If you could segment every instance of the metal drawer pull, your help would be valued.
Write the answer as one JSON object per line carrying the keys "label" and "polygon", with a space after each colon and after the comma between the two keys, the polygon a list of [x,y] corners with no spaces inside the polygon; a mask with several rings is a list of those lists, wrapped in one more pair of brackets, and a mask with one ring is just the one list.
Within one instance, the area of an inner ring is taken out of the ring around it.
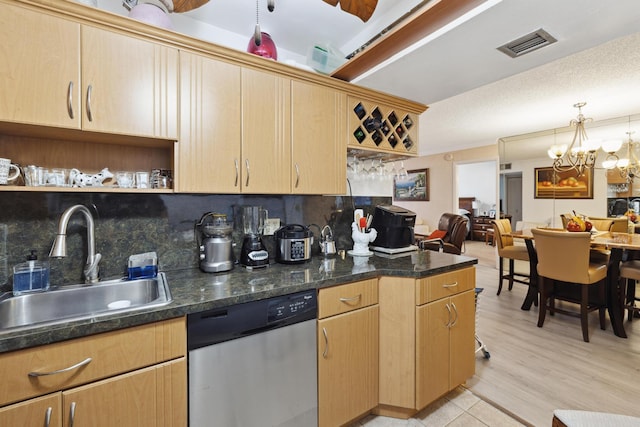
{"label": "metal drawer pull", "polygon": [[72,402],[70,406],[70,420],[69,427],[73,427],[74,425],[75,412],[76,406],[76,402]]}
{"label": "metal drawer pull", "polygon": [[72,366],[58,370],[49,372],[37,372],[35,371],[27,373],[29,377],[34,377],[47,376],[54,375],[71,371],[79,368],[83,366],[88,365],[92,360],[93,359],[90,357]]}
{"label": "metal drawer pull", "polygon": [[450,284],[443,284],[442,287],[445,288],[449,288],[456,287],[458,286],[458,282],[457,281]]}
{"label": "metal drawer pull", "polygon": [[239,164],[238,159],[234,159],[235,169],[235,179],[234,186],[236,187],[238,186],[239,176]]}
{"label": "metal drawer pull", "polygon": [[49,427],[51,422],[52,407],[48,407],[45,414],[45,427]]}
{"label": "metal drawer pull", "polygon": [[72,98],[73,92],[73,81],[70,81],[68,87],[68,97],[67,102],[68,114],[71,119],[75,118],[74,117],[73,106],[73,96]]}
{"label": "metal drawer pull", "polygon": [[455,313],[455,318],[453,322],[454,323],[451,323],[450,327],[452,327],[457,323],[459,316],[457,309],[457,308],[453,302],[451,304]]}
{"label": "metal drawer pull", "polygon": [[92,87],[92,85],[89,85],[87,89],[86,110],[87,116],[89,121],[91,122],[92,120],[91,101]]}
{"label": "metal drawer pull", "polygon": [[362,296],[362,294],[359,294],[354,297],[347,298],[343,297],[339,298],[339,301],[345,303],[357,302],[361,300]]}
{"label": "metal drawer pull", "polygon": [[246,180],[245,187],[248,187],[249,185],[250,173],[249,160],[247,159],[245,160],[246,172]]}
{"label": "metal drawer pull", "polygon": [[295,164],[296,176],[295,188],[298,188],[300,176],[299,167],[297,163]]}
{"label": "metal drawer pull", "polygon": [[325,342],[325,347],[322,354],[323,358],[325,358],[326,360],[328,353],[328,337],[327,333],[326,328],[324,328],[322,329]]}
{"label": "metal drawer pull", "polygon": [[446,327],[450,327],[451,325],[451,309],[448,303],[447,305],[446,303],[445,308],[447,309],[448,313],[448,320],[446,324],[445,325]]}

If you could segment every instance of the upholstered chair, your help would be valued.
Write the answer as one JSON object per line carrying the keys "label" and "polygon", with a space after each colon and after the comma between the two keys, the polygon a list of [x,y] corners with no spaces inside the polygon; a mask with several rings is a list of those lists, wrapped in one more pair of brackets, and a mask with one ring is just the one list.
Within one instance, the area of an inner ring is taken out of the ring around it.
{"label": "upholstered chair", "polygon": [[628,311],[628,320],[631,321],[634,315],[640,312],[640,307],[635,307],[635,302],[639,300],[636,296],[636,281],[640,279],[640,260],[634,260],[628,260],[621,263],[619,273],[620,280],[626,280],[626,290],[625,307]]}
{"label": "upholstered chair", "polygon": [[421,249],[436,251],[442,251],[446,253],[458,254],[464,253],[463,246],[467,231],[467,226],[468,218],[463,216],[452,213],[443,213],[438,224],[438,229],[430,236],[420,241],[419,245]]}
{"label": "upholstered chair", "polygon": [[[529,261],[529,255],[526,247],[522,245],[514,245],[513,238],[507,235],[512,232],[510,219],[498,219],[492,221],[494,229],[494,238],[498,252],[499,258],[499,281],[497,295],[501,293],[503,282],[506,278],[508,281],[508,289],[512,290],[514,281],[529,285],[528,281],[523,279],[529,277],[529,275],[516,273],[514,270],[515,264],[515,260]],[[509,259],[509,270],[507,274],[504,274],[504,259]]]}
{"label": "upholstered chair", "polygon": [[[606,305],[605,280],[607,273],[607,263],[590,263],[589,258],[590,252],[591,236],[590,232],[569,232],[562,230],[538,229],[532,229],[537,255],[538,288],[540,297],[538,327],[543,327],[547,311],[552,315],[556,312],[575,316],[581,319],[583,338],[584,342],[589,342],[588,317],[589,311],[599,310],[601,329],[605,329],[605,313]],[[581,305],[579,313],[555,306],[556,299]],[[590,296],[590,288],[595,288],[596,293]]]}

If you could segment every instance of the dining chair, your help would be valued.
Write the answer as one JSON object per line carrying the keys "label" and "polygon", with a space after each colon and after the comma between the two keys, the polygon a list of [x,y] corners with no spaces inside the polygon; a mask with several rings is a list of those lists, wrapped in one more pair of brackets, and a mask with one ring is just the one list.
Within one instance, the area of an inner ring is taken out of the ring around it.
{"label": "dining chair", "polygon": [[633,259],[631,260],[623,261],[620,265],[619,275],[621,280],[626,280],[626,292],[624,305],[628,312],[628,321],[631,321],[636,314],[640,312],[640,307],[635,307],[635,302],[640,300],[640,298],[636,297],[636,281],[640,279],[640,260]]}
{"label": "dining chair", "polygon": [[623,232],[623,233],[628,231],[628,228],[629,222],[627,217],[623,216],[624,217],[612,218],[612,222],[613,222],[609,230],[609,231],[614,232]]}
{"label": "dining chair", "polygon": [[[582,335],[585,342],[589,342],[588,313],[595,310],[599,311],[600,328],[605,330],[605,313],[606,305],[605,282],[607,271],[607,263],[590,263],[590,256],[591,234],[587,232],[569,232],[562,230],[532,229],[538,259],[537,270],[539,278],[538,285],[540,297],[539,308],[538,327],[543,327],[547,311],[553,316],[556,312],[581,318]],[[555,300],[568,302],[581,305],[579,312],[556,307]],[[596,292],[590,292],[594,287]]]}
{"label": "dining chair", "polygon": [[[501,293],[503,282],[506,278],[509,281],[508,290],[512,290],[514,282],[530,285],[528,281],[517,277],[530,278],[527,274],[516,273],[514,270],[515,260],[529,261],[529,256],[526,246],[515,245],[512,237],[507,235],[512,232],[510,219],[498,219],[492,221],[494,229],[494,241],[496,242],[499,258],[499,281],[497,295]],[[509,270],[507,274],[504,274],[504,259],[509,259]]]}
{"label": "dining chair", "polygon": [[611,228],[613,224],[613,218],[606,218],[588,217],[588,221],[592,224],[593,228],[598,231],[610,231]]}
{"label": "dining chair", "polygon": [[[596,246],[598,247],[592,245],[590,252],[590,262],[603,263],[608,263],[611,255],[611,251],[604,246]],[[613,218],[604,218],[588,217],[588,219],[592,224],[593,228],[597,231],[610,231],[613,224]]]}

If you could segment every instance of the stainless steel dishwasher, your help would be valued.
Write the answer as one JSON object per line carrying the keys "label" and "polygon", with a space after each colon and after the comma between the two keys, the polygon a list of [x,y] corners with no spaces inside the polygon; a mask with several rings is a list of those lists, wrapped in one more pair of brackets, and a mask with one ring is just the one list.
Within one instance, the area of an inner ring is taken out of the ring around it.
{"label": "stainless steel dishwasher", "polygon": [[317,307],[316,290],[311,290],[189,315],[187,319],[189,390],[189,426],[194,427],[216,426],[227,427],[279,426],[286,427],[317,426],[317,384],[316,327]]}

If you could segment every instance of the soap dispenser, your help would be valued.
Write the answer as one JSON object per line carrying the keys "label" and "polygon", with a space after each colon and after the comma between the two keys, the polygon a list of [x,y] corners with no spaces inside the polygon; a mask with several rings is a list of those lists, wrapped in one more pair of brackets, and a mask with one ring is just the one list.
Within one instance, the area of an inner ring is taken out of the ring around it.
{"label": "soap dispenser", "polygon": [[37,258],[36,250],[31,250],[31,254],[27,256],[27,261],[23,263],[18,264],[13,267],[13,295],[17,296],[25,293],[45,291],[49,289],[50,284],[49,279],[49,263],[45,261],[39,261]]}

